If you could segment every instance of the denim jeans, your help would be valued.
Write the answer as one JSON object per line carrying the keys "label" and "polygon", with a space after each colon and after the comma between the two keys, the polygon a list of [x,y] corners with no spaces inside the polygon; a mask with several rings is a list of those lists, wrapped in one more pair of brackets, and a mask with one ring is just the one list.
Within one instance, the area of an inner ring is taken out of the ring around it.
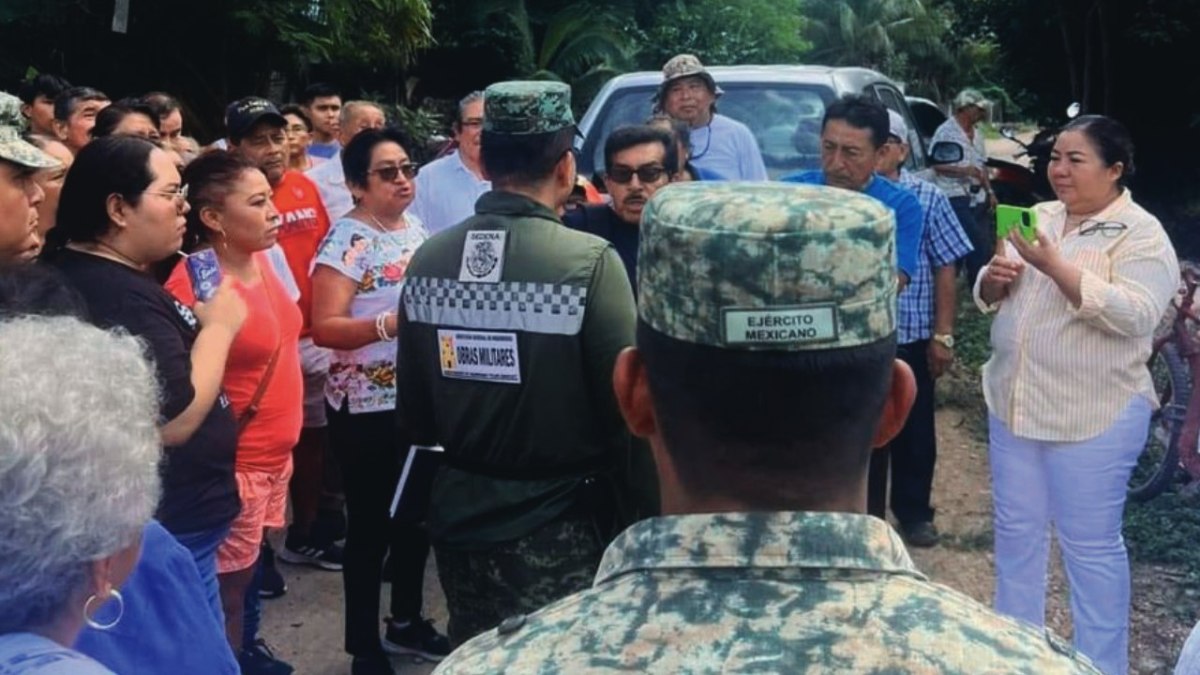
{"label": "denim jeans", "polygon": [[1082,442],[1042,442],[1014,436],[996,416],[989,416],[989,454],[993,481],[996,579],[995,609],[1040,627],[1044,624],[1047,567],[1051,524],[1058,538],[1069,583],[1075,649],[1090,657],[1103,672],[1124,675],[1128,669],[1130,570],[1121,528],[1127,483],[1147,436],[1151,406],[1142,396],[1135,396],[1106,431]]}
{"label": "denim jeans", "polygon": [[176,540],[190,551],[197,567],[210,607],[221,626],[226,625],[220,597],[216,568],[216,552],[230,530],[228,523],[217,528],[190,533],[173,534]]}

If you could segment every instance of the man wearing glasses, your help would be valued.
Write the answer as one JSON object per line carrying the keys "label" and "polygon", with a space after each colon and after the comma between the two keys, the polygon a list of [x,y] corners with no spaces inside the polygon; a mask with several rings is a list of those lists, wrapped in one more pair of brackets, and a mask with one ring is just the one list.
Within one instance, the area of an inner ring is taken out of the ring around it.
{"label": "man wearing glasses", "polygon": [[491,189],[491,182],[484,177],[481,159],[481,143],[483,119],[483,92],[475,90],[458,103],[458,116],[453,125],[454,139],[457,147],[452,152],[422,167],[416,179],[416,196],[409,212],[419,218],[431,235],[444,230],[475,214],[475,201]]}
{"label": "man wearing glasses", "polygon": [[567,212],[563,220],[568,227],[599,236],[613,244],[623,263],[632,288],[636,289],[636,273],[640,220],[644,206],[658,190],[668,184],[670,177],[669,167],[675,167],[677,162],[677,148],[668,132],[651,126],[626,126],[616,130],[606,139],[604,151],[605,163],[604,183],[613,201],[607,205],[584,206]]}

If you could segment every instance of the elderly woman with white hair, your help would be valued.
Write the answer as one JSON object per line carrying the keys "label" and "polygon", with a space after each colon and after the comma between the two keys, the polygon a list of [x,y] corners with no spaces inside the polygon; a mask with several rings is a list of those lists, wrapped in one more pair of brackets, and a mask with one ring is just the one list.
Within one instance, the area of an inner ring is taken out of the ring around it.
{"label": "elderly woman with white hair", "polygon": [[112,671],[70,648],[85,625],[102,628],[117,624],[124,609],[119,589],[138,561],[143,531],[160,497],[158,405],[154,371],[136,338],[101,330],[71,318],[23,317],[0,321],[0,345],[21,345],[0,351],[0,505],[0,672],[27,675],[90,675]]}

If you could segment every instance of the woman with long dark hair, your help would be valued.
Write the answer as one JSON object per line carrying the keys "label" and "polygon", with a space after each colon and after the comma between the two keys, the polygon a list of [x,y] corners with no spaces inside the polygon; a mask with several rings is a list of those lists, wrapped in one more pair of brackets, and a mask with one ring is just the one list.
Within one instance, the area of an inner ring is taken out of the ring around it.
{"label": "woman with long dark hair", "polygon": [[163,497],[156,513],[160,521],[193,555],[215,616],[223,622],[215,569],[215,553],[240,508],[233,466],[238,435],[229,404],[220,390],[227,355],[246,315],[246,306],[228,281],[210,301],[189,309],[170,296],[150,275],[149,267],[176,254],[182,244],[187,210],[186,187],[168,155],[148,141],[123,135],[97,139],[79,151],[62,187],[56,227],[49,232],[45,258],[59,270],[85,299],[91,321],[103,327],[119,326],[144,340],[154,361],[162,391],[160,414],[164,454]]}

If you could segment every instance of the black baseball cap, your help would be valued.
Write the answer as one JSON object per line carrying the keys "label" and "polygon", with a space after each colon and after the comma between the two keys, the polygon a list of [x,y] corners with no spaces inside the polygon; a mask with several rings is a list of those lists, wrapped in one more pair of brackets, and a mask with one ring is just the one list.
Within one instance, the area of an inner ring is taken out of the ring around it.
{"label": "black baseball cap", "polygon": [[280,113],[277,107],[269,100],[259,97],[247,97],[229,104],[226,109],[225,119],[229,140],[236,142],[241,140],[254,126],[263,121],[269,121],[281,128],[287,126],[287,121]]}

